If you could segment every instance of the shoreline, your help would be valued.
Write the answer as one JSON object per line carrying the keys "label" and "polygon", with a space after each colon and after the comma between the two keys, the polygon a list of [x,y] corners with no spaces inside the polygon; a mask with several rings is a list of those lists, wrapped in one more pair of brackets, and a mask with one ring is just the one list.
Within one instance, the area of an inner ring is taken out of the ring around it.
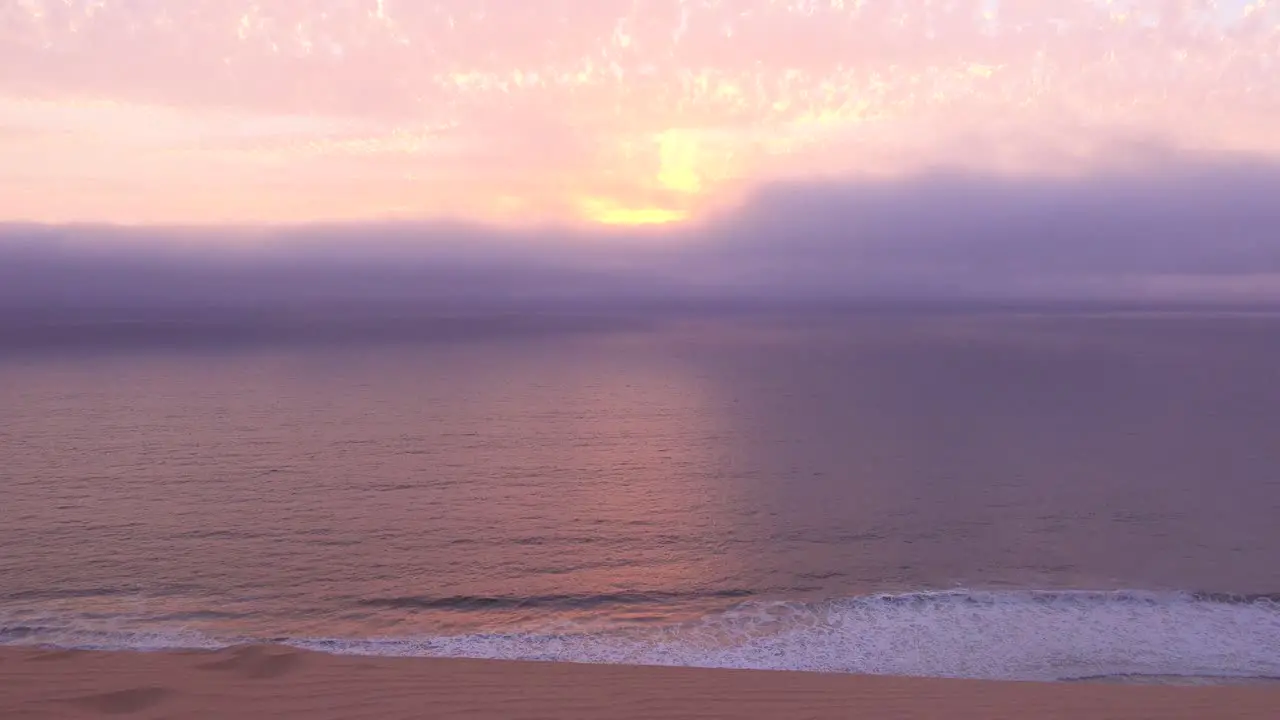
{"label": "shoreline", "polygon": [[267,717],[321,720],[424,717],[610,719],[825,718],[1073,718],[1270,719],[1280,716],[1280,684],[1151,685],[1104,682],[1044,682],[919,678],[799,672],[460,659],[334,655],[276,645],[252,645],[213,651],[99,651],[0,646],[0,715],[9,718],[93,718],[101,716],[211,718]]}

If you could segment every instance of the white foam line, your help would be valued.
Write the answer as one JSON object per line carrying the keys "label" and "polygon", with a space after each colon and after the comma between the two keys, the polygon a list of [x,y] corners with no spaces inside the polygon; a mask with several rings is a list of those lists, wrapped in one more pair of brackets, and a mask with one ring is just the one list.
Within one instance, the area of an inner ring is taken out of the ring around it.
{"label": "white foam line", "polygon": [[[454,657],[813,671],[922,676],[1043,680],[1123,676],[1280,677],[1280,605],[1273,601],[1227,602],[1179,593],[1121,592],[945,592],[869,596],[821,603],[750,602],[694,622],[664,627],[587,629],[566,625],[550,630],[409,638],[293,639],[287,645],[340,654]],[[52,623],[8,639],[10,643],[153,649],[234,645],[185,630],[125,631]]]}

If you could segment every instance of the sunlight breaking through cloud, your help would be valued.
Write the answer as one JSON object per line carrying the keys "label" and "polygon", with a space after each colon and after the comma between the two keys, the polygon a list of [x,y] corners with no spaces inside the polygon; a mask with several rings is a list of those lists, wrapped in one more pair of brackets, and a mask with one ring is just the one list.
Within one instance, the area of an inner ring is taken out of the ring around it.
{"label": "sunlight breaking through cloud", "polygon": [[[1280,154],[1274,118],[1280,117],[1280,6],[1273,2],[1030,0],[879,1],[672,0],[639,4],[624,0],[442,2],[302,0],[155,5],[117,0],[14,0],[0,9],[0,216],[16,219],[163,222],[291,220],[403,213],[485,218],[499,195],[572,219],[683,219],[769,179],[811,175],[898,174],[941,164],[1017,173],[1071,173],[1110,161],[1106,150],[1117,141],[1156,143],[1195,151]],[[155,199],[144,209],[107,208],[85,195],[145,192]],[[32,144],[29,136],[52,129],[59,138]]]}

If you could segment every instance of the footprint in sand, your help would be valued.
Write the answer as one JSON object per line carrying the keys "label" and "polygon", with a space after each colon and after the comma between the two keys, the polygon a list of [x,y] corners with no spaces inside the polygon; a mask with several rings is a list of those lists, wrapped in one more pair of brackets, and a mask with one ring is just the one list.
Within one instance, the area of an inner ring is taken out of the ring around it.
{"label": "footprint in sand", "polygon": [[196,666],[203,670],[226,671],[250,679],[272,679],[281,677],[292,672],[301,665],[302,659],[296,650],[259,647],[247,647],[228,651],[225,659]]}
{"label": "footprint in sand", "polygon": [[170,690],[158,687],[139,687],[99,694],[89,695],[73,699],[70,703],[104,714],[114,715],[135,713],[154,708],[173,694]]}
{"label": "footprint in sand", "polygon": [[70,650],[56,650],[35,654],[27,658],[27,662],[50,662],[68,660],[83,656],[87,651],[72,649]]}

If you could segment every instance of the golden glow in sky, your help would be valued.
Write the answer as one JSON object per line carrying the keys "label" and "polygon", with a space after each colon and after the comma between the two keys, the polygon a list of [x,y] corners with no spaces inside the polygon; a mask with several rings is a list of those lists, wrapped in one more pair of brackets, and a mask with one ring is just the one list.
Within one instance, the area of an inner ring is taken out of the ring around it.
{"label": "golden glow in sky", "polygon": [[1178,0],[259,0],[144,2],[137,0],[0,0],[0,221],[168,223],[271,222],[374,218],[459,218],[498,223],[566,222],[656,224],[685,221],[763,181],[795,175],[899,174],[942,164],[1017,173],[1073,173],[1112,157],[1116,144],[1159,145],[1195,151],[1280,155],[1280,1]]}

